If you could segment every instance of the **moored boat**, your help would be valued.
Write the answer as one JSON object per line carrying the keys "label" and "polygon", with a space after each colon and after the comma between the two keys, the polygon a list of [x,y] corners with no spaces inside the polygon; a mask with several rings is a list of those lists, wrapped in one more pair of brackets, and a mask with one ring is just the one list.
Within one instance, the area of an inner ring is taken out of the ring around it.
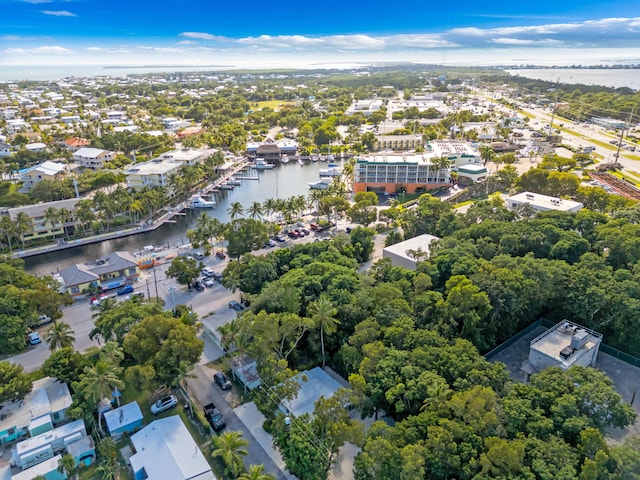
{"label": "moored boat", "polygon": [[193,209],[202,208],[213,208],[216,204],[216,202],[212,200],[207,200],[202,197],[198,195],[196,195],[191,198],[189,205],[189,208]]}
{"label": "moored boat", "polygon": [[333,180],[330,178],[323,178],[315,182],[309,182],[308,184],[310,189],[314,189],[323,190],[328,188],[331,184]]}
{"label": "moored boat", "polygon": [[260,159],[256,159],[255,164],[255,168],[258,170],[265,170],[274,168],[274,165],[268,163],[263,159],[258,158]]}

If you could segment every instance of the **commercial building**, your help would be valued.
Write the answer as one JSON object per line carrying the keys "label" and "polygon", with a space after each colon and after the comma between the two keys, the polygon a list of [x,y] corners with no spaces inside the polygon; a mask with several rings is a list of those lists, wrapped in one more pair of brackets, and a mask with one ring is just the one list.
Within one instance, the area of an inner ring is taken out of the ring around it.
{"label": "commercial building", "polygon": [[528,360],[523,367],[526,372],[531,374],[553,366],[566,370],[575,365],[586,367],[595,365],[602,338],[601,334],[566,320],[563,320],[530,342],[530,348]]}
{"label": "commercial building", "polygon": [[57,425],[65,421],[67,409],[71,406],[72,400],[69,389],[66,383],[50,377],[45,377],[33,382],[33,389],[20,402],[8,401],[2,405],[0,419],[0,445],[4,445],[26,436],[35,436],[51,430]]}
{"label": "commercial building", "polygon": [[458,176],[458,184],[477,183],[485,180],[488,175],[488,171],[486,167],[481,164],[469,164],[460,166],[457,170]]}
{"label": "commercial building", "polygon": [[138,263],[130,253],[123,251],[118,251],[88,264],[77,264],[63,269],[59,272],[65,290],[75,299],[83,298],[87,290],[99,288],[103,291],[110,290],[134,283],[138,280],[140,271]]}
{"label": "commercial building", "polygon": [[373,99],[369,99],[355,100],[349,108],[345,111],[345,115],[352,115],[356,113],[361,113],[368,117],[373,113],[380,110],[383,104],[383,100],[375,98]]}
{"label": "commercial building", "polygon": [[579,202],[544,195],[536,193],[527,192],[523,192],[505,199],[507,206],[510,210],[515,210],[525,204],[530,205],[535,211],[549,211],[553,210],[558,211],[573,212],[577,212],[583,208],[583,204]]}
{"label": "commercial building", "polygon": [[448,168],[440,169],[432,163],[426,155],[379,155],[366,158],[357,158],[354,170],[354,193],[367,191],[393,193],[403,192],[410,193],[424,193],[442,187],[450,185],[450,172]]}
{"label": "commercial building", "polygon": [[422,146],[424,142],[421,135],[417,134],[405,134],[401,135],[377,135],[373,144],[373,148],[377,151],[386,150],[392,150],[396,151],[401,150],[412,150]]}
{"label": "commercial building", "polygon": [[394,266],[404,267],[405,269],[415,270],[418,262],[428,258],[430,251],[430,246],[432,242],[440,238],[429,234],[424,234],[389,246],[383,249],[383,258],[389,258]]}
{"label": "commercial building", "polygon": [[154,421],[144,428],[131,436],[131,442],[136,453],[129,459],[135,480],[188,480],[192,479],[203,480],[217,480],[204,456],[179,416],[175,415]]}
{"label": "commercial building", "polygon": [[469,142],[450,140],[435,140],[427,143],[425,150],[425,154],[431,158],[437,158],[446,157],[450,163],[451,169],[456,170],[464,165],[473,164],[482,164],[482,159],[479,151]]}
{"label": "commercial building", "polygon": [[116,155],[116,152],[95,148],[84,147],[76,150],[72,157],[74,162],[80,166],[87,169],[98,170],[103,168],[105,163],[114,159]]}
{"label": "commercial building", "polygon": [[264,142],[247,142],[246,152],[249,157],[254,158],[261,158],[270,163],[275,163],[279,162],[283,155],[292,156],[296,155],[298,152],[298,144],[296,141],[289,139],[274,140],[268,137]]}

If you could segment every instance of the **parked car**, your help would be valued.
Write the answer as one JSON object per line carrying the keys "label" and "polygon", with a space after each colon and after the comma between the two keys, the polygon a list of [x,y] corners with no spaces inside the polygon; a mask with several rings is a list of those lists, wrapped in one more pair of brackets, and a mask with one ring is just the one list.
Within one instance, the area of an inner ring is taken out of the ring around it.
{"label": "parked car", "polygon": [[218,272],[213,272],[212,278],[216,281],[220,283],[222,282],[223,278],[222,273]]}
{"label": "parked car", "polygon": [[269,248],[274,247],[276,246],[276,242],[272,239],[269,239],[267,243],[265,244],[264,248]]}
{"label": "parked car", "polygon": [[203,277],[201,280],[201,283],[206,287],[212,287],[214,286],[214,282],[212,278],[207,277]]}
{"label": "parked car", "polygon": [[41,344],[41,339],[38,333],[39,332],[32,332],[28,334],[28,343],[31,345]]}
{"label": "parked car", "polygon": [[226,423],[222,415],[212,402],[203,407],[204,414],[209,423],[214,431],[217,432],[225,428],[226,427]]}
{"label": "parked car", "polygon": [[202,252],[195,252],[193,255],[194,258],[198,260],[203,260],[205,256],[204,255]]}
{"label": "parked car", "polygon": [[244,308],[240,303],[234,300],[233,300],[229,302],[229,308],[238,311],[238,312],[243,310]]}
{"label": "parked car", "polygon": [[208,277],[213,277],[215,273],[213,270],[207,267],[204,267],[201,272],[203,276]]}
{"label": "parked car", "polygon": [[123,287],[119,289],[118,288],[117,295],[124,295],[129,294],[134,292],[134,290],[133,286],[129,285],[127,285]]}
{"label": "parked car", "polygon": [[170,395],[161,398],[151,405],[151,414],[155,415],[172,408],[176,407],[178,402],[176,395]]}
{"label": "parked car", "polygon": [[282,243],[286,241],[286,238],[284,236],[280,235],[276,235],[274,238],[275,241]]}
{"label": "parked car", "polygon": [[318,231],[319,227],[320,227],[319,225],[315,223],[311,223],[310,225],[310,229],[314,231]]}
{"label": "parked car", "polygon": [[205,289],[204,285],[199,281],[201,280],[196,280],[192,283],[194,289],[200,292],[204,290]]}
{"label": "parked car", "polygon": [[52,322],[52,318],[49,316],[44,314],[39,316],[37,320],[31,325],[30,324],[31,328],[35,328],[48,324]]}
{"label": "parked car", "polygon": [[220,250],[216,252],[216,257],[220,259],[224,259],[226,258],[226,254],[221,250]]}
{"label": "parked car", "polygon": [[232,388],[232,384],[230,381],[223,372],[218,372],[214,374],[214,380],[217,385],[223,390],[227,390]]}
{"label": "parked car", "polygon": [[295,231],[289,231],[287,235],[291,238],[299,238],[299,234],[298,232],[294,230]]}

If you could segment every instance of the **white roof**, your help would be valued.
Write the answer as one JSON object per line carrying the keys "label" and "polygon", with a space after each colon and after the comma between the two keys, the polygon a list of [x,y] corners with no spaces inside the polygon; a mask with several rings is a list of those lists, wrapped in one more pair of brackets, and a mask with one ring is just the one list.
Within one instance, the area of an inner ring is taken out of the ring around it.
{"label": "white roof", "polygon": [[298,417],[306,413],[312,414],[314,409],[314,405],[317,400],[323,397],[327,399],[331,397],[341,386],[337,381],[330,376],[319,367],[316,367],[311,370],[305,371],[300,373],[293,378],[300,384],[300,389],[296,398],[282,406],[292,414]]}
{"label": "white roof", "polygon": [[63,455],[57,455],[54,457],[46,460],[32,467],[15,474],[11,476],[11,480],[31,480],[39,476],[44,476],[52,472],[57,470],[60,461]]}
{"label": "white roof", "polygon": [[505,199],[506,203],[523,204],[528,203],[533,207],[538,209],[545,210],[572,211],[577,211],[583,207],[582,203],[570,200],[553,197],[536,193],[527,192],[523,192]]}
{"label": "white roof", "polygon": [[414,259],[407,255],[407,252],[411,250],[416,251],[420,249],[426,253],[429,253],[431,243],[440,238],[429,234],[423,234],[389,246],[384,248],[383,250],[390,253],[413,260]]}
{"label": "white roof", "polygon": [[178,169],[183,165],[182,163],[170,160],[165,160],[163,161],[152,161],[134,164],[125,170],[125,175],[139,175],[143,176],[148,175],[162,175]]}
{"label": "white roof", "polygon": [[130,425],[142,419],[143,417],[142,413],[138,404],[135,402],[128,403],[108,412],[104,413],[104,419],[110,433],[113,432],[124,426]]}
{"label": "white roof", "polygon": [[202,453],[179,416],[175,415],[154,421],[130,437],[137,453],[129,459],[134,472],[139,472],[144,468],[148,480],[186,480],[196,478],[200,480],[215,480],[216,478]]}
{"label": "white roof", "polygon": [[97,157],[101,154],[106,151],[105,150],[97,148],[84,147],[79,149],[72,155],[75,157],[98,158]]}

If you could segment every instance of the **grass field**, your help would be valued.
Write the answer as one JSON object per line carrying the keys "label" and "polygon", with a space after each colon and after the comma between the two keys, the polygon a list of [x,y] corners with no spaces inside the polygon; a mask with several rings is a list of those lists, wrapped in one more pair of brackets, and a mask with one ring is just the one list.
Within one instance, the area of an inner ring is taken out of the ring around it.
{"label": "grass field", "polygon": [[276,111],[282,108],[287,105],[294,105],[295,102],[280,100],[271,100],[267,101],[254,102],[250,103],[251,108],[255,111],[259,111],[265,108],[270,108]]}

